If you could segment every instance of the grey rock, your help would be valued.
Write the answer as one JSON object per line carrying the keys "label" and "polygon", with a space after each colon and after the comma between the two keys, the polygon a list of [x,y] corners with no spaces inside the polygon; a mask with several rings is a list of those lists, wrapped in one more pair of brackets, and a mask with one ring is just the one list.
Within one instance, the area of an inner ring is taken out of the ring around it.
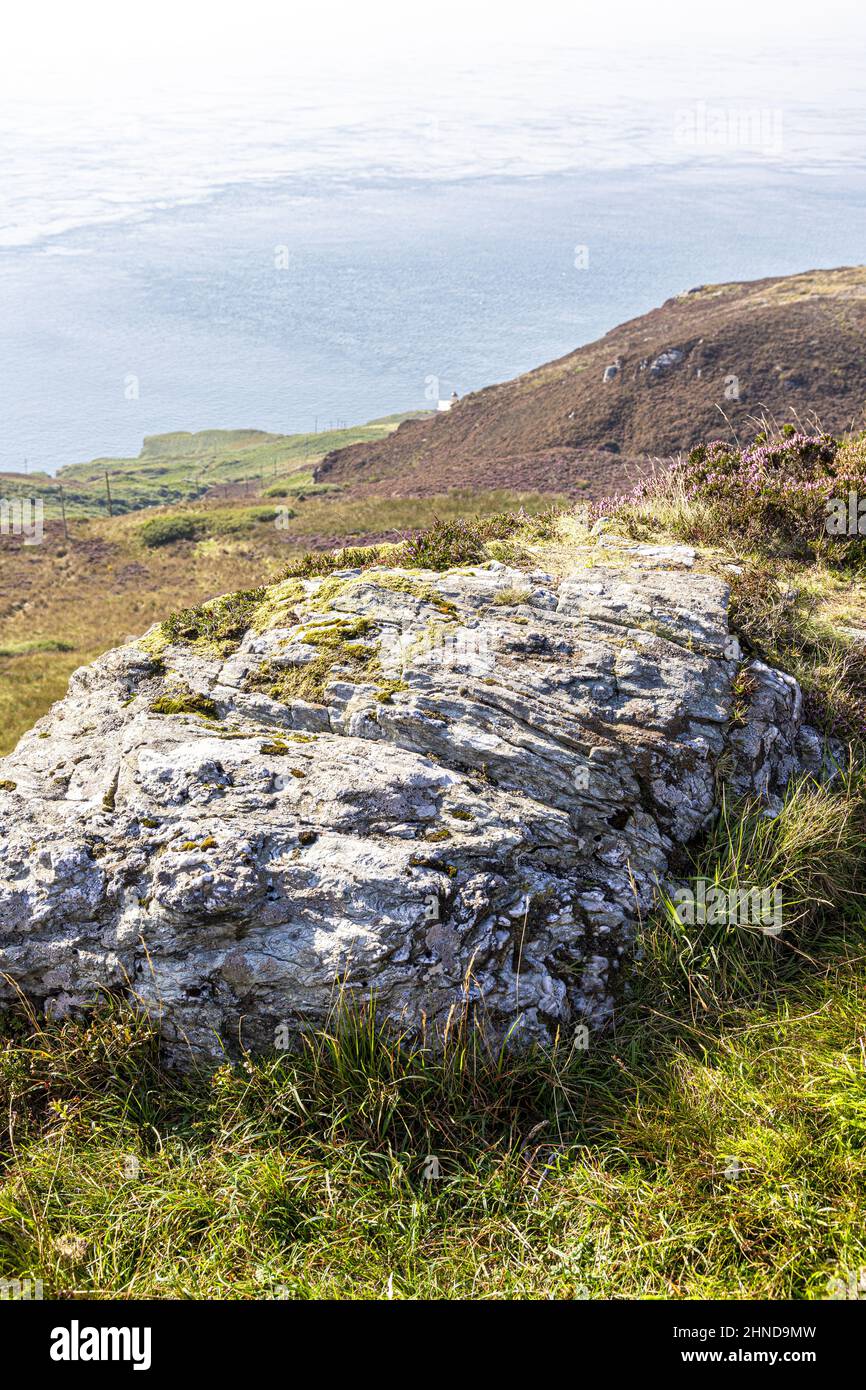
{"label": "grey rock", "polygon": [[[650,910],[675,850],[686,845],[713,819],[722,767],[736,793],[763,795],[771,808],[799,768],[820,769],[821,741],[802,722],[802,700],[795,680],[753,661],[754,694],[744,722],[732,728],[734,675],[724,581],[693,570],[693,551],[641,546],[608,568],[592,552],[562,581],[492,563],[442,574],[372,570],[268,592],[268,617],[227,656],[193,645],[169,646],[153,661],[153,633],[73,673],[68,693],[0,765],[0,831],[0,1000],[22,992],[55,1015],[90,1006],[101,988],[127,993],[158,1020],[170,1059],[267,1048],[326,1018],[338,999],[376,999],[380,1016],[434,1041],[467,1015],[500,1039],[548,1041],[580,1024],[600,1029],[612,1018],[642,917]],[[255,673],[298,671],[321,654],[313,628],[355,620],[374,659],[365,665],[338,649],[321,699],[276,699]],[[153,699],[180,687],[210,698],[219,719],[153,713]]]}
{"label": "grey rock", "polygon": [[650,362],[649,369],[651,373],[657,374],[680,364],[684,358],[684,353],[682,349],[676,348],[671,348],[661,353]]}

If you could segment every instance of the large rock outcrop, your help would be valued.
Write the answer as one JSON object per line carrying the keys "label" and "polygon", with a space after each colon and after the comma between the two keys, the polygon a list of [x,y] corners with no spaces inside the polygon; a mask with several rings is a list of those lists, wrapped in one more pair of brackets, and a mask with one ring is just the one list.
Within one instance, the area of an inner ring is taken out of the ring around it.
{"label": "large rock outcrop", "polygon": [[340,993],[378,1000],[379,1015],[434,1039],[468,1012],[499,1037],[548,1040],[578,1024],[603,1027],[621,990],[639,921],[685,847],[713,816],[722,778],[738,792],[755,791],[774,801],[793,772],[821,760],[818,740],[801,722],[801,694],[793,679],[752,662],[747,714],[732,721],[739,650],[728,629],[726,583],[716,575],[696,572],[685,548],[607,547],[603,540],[562,579],[492,563],[440,574],[377,569],[285,584],[213,609],[235,623],[234,642],[197,617],[115,651],[73,674],[68,693],[0,765],[0,999],[20,990],[55,1013],[89,1005],[100,987],[128,992],[159,1020],[170,1055],[268,1047],[326,1016]]}

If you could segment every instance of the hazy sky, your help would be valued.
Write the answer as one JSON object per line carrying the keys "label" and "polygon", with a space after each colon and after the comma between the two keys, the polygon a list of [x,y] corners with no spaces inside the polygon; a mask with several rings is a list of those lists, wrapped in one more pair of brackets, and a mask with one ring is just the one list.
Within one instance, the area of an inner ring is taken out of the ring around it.
{"label": "hazy sky", "polygon": [[245,81],[259,71],[309,73],[312,64],[325,84],[348,73],[373,75],[385,66],[424,82],[457,60],[518,66],[529,48],[623,46],[682,49],[692,64],[711,49],[721,48],[750,57],[756,47],[808,49],[818,43],[862,46],[866,25],[856,0],[724,0],[711,5],[677,0],[652,5],[643,0],[567,0],[444,0],[414,5],[406,0],[332,0],[310,5],[284,0],[246,0],[242,6],[221,6],[210,0],[148,0],[147,4],[118,4],[116,0],[44,0],[42,4],[10,7],[5,15],[0,74],[0,90],[8,95],[29,95],[49,105],[73,94],[129,96],[131,89],[180,91],[234,78]]}
{"label": "hazy sky", "polygon": [[[686,158],[775,161],[811,178],[862,165],[866,136],[866,20],[850,0],[765,0],[662,0],[439,0],[424,5],[405,0],[250,0],[230,8],[201,0],[152,0],[137,6],[110,0],[46,0],[9,12],[0,53],[0,248],[27,245],[81,224],[122,220],[132,212],[205,197],[213,188],[260,179],[329,177],[454,178],[534,176],[577,169],[675,164]],[[700,135],[711,128],[702,107],[732,123],[750,109],[767,130],[755,148],[740,139],[683,143],[676,135],[684,118]]]}

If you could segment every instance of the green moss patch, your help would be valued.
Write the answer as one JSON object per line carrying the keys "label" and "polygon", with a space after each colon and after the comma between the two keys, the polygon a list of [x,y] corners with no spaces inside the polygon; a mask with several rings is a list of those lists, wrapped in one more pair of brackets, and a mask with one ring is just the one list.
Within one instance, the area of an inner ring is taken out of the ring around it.
{"label": "green moss patch", "polygon": [[287,667],[268,661],[248,678],[248,688],[265,691],[272,698],[286,704],[299,700],[312,703],[325,703],[326,687],[334,672],[343,671],[348,679],[355,681],[374,679],[380,672],[377,648],[361,640],[375,625],[367,618],[341,616],[312,624],[299,635],[300,642],[317,649],[313,658],[305,663]]}
{"label": "green moss patch", "polygon": [[290,744],[308,743],[315,743],[315,736],[298,733],[289,733],[284,736],[262,744],[259,751],[262,755],[285,756],[291,752]]}
{"label": "green moss patch", "polygon": [[167,715],[196,714],[210,720],[216,720],[218,716],[218,708],[215,702],[208,697],[191,691],[187,689],[165,694],[156,698],[150,705],[150,711],[155,714]]}
{"label": "green moss patch", "polygon": [[370,576],[370,580],[378,587],[394,592],[403,593],[433,607],[440,613],[450,619],[456,619],[459,611],[454,604],[440,593],[434,586],[411,575],[398,573],[386,573],[381,575]]}
{"label": "green moss patch", "polygon": [[272,585],[264,590],[261,600],[256,606],[250,625],[258,633],[277,626],[292,626],[297,620],[295,606],[305,598],[303,583],[297,579],[286,579],[277,584]]}
{"label": "green moss patch", "polygon": [[263,586],[226,595],[194,608],[183,609],[173,614],[161,624],[160,631],[168,643],[206,644],[225,656],[236,649],[241,639],[252,624],[258,608],[267,592]]}
{"label": "green moss patch", "polygon": [[410,688],[404,680],[395,680],[382,681],[377,685],[374,699],[381,703],[391,703],[394,694],[408,690]]}

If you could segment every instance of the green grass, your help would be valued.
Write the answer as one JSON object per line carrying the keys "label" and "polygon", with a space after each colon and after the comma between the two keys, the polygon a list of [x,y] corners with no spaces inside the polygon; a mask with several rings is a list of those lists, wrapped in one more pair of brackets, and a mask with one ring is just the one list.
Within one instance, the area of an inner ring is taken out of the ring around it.
{"label": "green grass", "polygon": [[[757,656],[795,676],[803,688],[808,720],[827,735],[862,741],[866,736],[866,650],[862,636],[863,580],[856,572],[852,577],[819,561],[810,566],[797,565],[781,558],[760,556],[747,559],[731,582],[731,622]],[[842,595],[842,611],[834,611]]]}
{"label": "green grass", "polygon": [[280,435],[251,430],[212,430],[195,433],[180,432],[146,438],[138,458],[102,458],[62,468],[57,475],[7,473],[0,475],[0,494],[6,497],[42,497],[47,520],[61,517],[59,484],[63,484],[67,519],[109,515],[109,500],[104,476],[108,473],[112,513],[117,514],[199,498],[215,488],[258,494],[267,489],[286,485],[293,496],[333,490],[313,485],[311,467],[329,452],[355,443],[379,440],[391,433],[410,412],[339,430]]}
{"label": "green grass", "polygon": [[[772,832],[774,864],[786,881],[806,869],[805,836],[810,827],[823,833],[817,860],[827,901],[808,933],[771,941],[758,953],[748,933],[728,936],[723,953],[705,950],[662,913],[644,926],[644,954],[613,1034],[592,1040],[588,1050],[487,1051],[479,1034],[457,1025],[442,1055],[384,1029],[374,1013],[336,1010],[329,1026],[310,1032],[298,1053],[226,1064],[215,1072],[165,1072],[148,1022],[108,999],[90,1020],[49,1025],[20,1010],[5,1017],[0,1063],[0,1278],[41,1278],[52,1294],[108,1297],[335,1298],[822,1298],[866,1264],[862,1196],[866,1173],[866,919],[854,885],[860,866],[840,863],[844,883],[832,877],[833,853],[863,846],[863,785],[852,776],[830,794],[806,782],[789,796],[785,829]],[[741,819],[730,814],[694,868],[706,871],[708,853],[724,882],[741,880],[753,853],[754,825],[747,807]]]}
{"label": "green grass", "polygon": [[819,784],[809,777],[790,783],[779,813],[769,817],[761,801],[733,803],[722,788],[719,818],[695,853],[691,872],[684,880],[693,893],[701,880],[707,893],[714,887],[724,893],[745,894],[758,887],[779,898],[781,937],[765,931],[758,925],[740,925],[727,920],[694,924],[665,894],[661,900],[667,923],[665,946],[676,950],[676,969],[688,983],[691,1015],[736,1001],[746,995],[775,990],[780,973],[790,964],[790,953],[808,950],[813,937],[817,940],[829,914],[835,922],[858,921],[866,915],[866,797],[863,771],[852,763],[832,781]]}
{"label": "green grass", "polygon": [[60,639],[50,639],[45,638],[19,641],[0,645],[0,658],[8,658],[43,653],[68,653],[74,650],[73,645]]}
{"label": "green grass", "polygon": [[833,940],[761,1007],[741,1007],[692,1027],[653,1018],[651,995],[621,1020],[619,1038],[586,1059],[577,1056],[491,1057],[458,1042],[443,1060],[395,1043],[366,1019],[314,1036],[298,1058],[223,1068],[214,1076],[183,1079],[160,1071],[149,1029],[128,1016],[108,1011],[93,1024],[44,1029],[12,1039],[0,1062],[0,1089],[18,1120],[3,1138],[4,1176],[0,1192],[0,1275],[43,1279],[50,1292],[122,1297],[622,1297],[825,1298],[830,1281],[866,1265],[861,1199],[866,1170],[866,1110],[862,1062],[864,958]]}

